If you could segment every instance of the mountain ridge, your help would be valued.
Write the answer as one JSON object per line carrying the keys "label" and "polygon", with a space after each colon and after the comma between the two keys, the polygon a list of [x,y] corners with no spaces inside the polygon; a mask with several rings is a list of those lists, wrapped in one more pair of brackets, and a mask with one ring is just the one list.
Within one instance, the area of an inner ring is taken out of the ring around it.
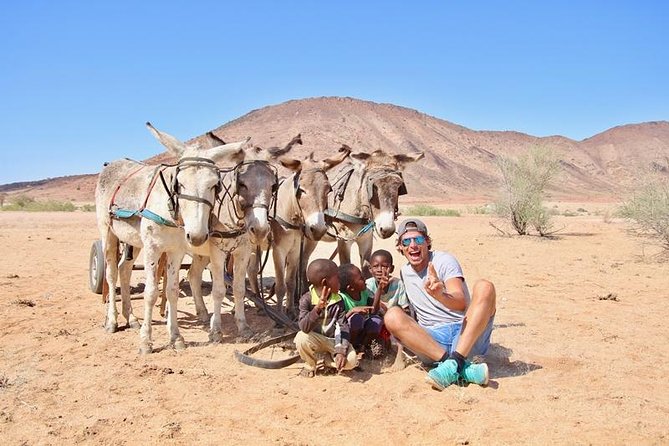
{"label": "mountain ridge", "polygon": [[[251,135],[254,144],[264,147],[281,146],[300,132],[305,145],[293,148],[293,157],[305,156],[312,151],[317,158],[325,158],[344,143],[357,151],[369,151],[380,149],[393,153],[425,152],[425,159],[407,167],[404,175],[412,201],[426,201],[489,200],[494,198],[501,181],[495,162],[501,156],[517,157],[535,145],[546,145],[557,151],[564,168],[559,180],[550,187],[552,198],[580,200],[588,199],[613,200],[629,188],[641,169],[652,169],[666,173],[669,169],[669,121],[657,121],[619,125],[579,141],[559,135],[538,137],[511,130],[472,130],[413,109],[393,104],[372,102],[348,97],[320,97],[292,100],[255,109],[212,130],[218,136],[227,141],[236,141]],[[67,182],[58,177],[33,188],[48,192],[50,182],[66,188]],[[147,159],[148,164],[171,161],[166,152]],[[94,191],[95,173],[86,187],[78,180],[78,190]],[[0,191],[18,193],[17,189],[2,185]],[[188,142],[193,144],[202,140],[204,133]],[[29,194],[30,186],[21,189]]]}

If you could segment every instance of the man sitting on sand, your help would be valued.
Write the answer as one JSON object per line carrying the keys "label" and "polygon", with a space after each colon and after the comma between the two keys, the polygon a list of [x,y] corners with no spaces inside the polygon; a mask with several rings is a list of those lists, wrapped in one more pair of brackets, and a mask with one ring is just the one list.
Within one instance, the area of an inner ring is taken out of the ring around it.
{"label": "man sitting on sand", "polygon": [[488,368],[485,363],[475,364],[468,361],[475,355],[484,355],[488,349],[496,307],[496,293],[492,282],[481,280],[475,282],[471,298],[461,267],[456,259],[450,253],[431,250],[431,242],[426,225],[418,219],[407,219],[398,226],[397,248],[409,261],[401,268],[401,275],[409,301],[416,314],[417,322],[398,307],[389,308],[384,320],[387,329],[409,349],[415,353],[425,362],[434,364],[435,368],[429,371],[426,381],[439,391],[460,380],[483,385],[488,384]]}

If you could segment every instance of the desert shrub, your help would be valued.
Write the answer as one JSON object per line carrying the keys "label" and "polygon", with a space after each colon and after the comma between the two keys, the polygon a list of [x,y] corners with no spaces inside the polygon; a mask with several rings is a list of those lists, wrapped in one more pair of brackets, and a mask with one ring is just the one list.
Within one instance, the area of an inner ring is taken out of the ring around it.
{"label": "desert shrub", "polygon": [[11,200],[11,204],[19,207],[23,208],[27,207],[31,205],[35,202],[35,198],[25,195],[17,195]]}
{"label": "desert shrub", "polygon": [[96,208],[94,204],[83,204],[79,209],[84,212],[95,212]]}
{"label": "desert shrub", "polygon": [[669,179],[656,175],[642,175],[643,181],[633,192],[630,198],[625,201],[618,210],[618,215],[633,221],[632,233],[658,241],[665,250],[669,250]]}
{"label": "desert shrub", "polygon": [[23,211],[46,212],[72,212],[76,210],[76,208],[74,204],[70,202],[62,202],[53,200],[41,201],[37,201],[32,197],[24,195],[18,195],[12,199],[11,203],[3,208],[3,210],[12,211]]}
{"label": "desert shrub", "polygon": [[412,206],[406,209],[404,213],[407,215],[418,216],[440,216],[459,217],[461,212],[453,209],[443,209],[437,208],[433,206],[420,204],[422,205],[418,205]]}
{"label": "desert shrub", "polygon": [[468,208],[468,213],[478,215],[486,215],[490,214],[494,212],[494,205],[486,204],[481,206],[476,206]]}
{"label": "desert shrub", "polygon": [[533,227],[541,236],[549,234],[553,228],[551,217],[552,213],[542,205],[545,198],[545,189],[560,171],[559,159],[553,151],[545,147],[535,146],[516,160],[506,157],[500,157],[497,163],[502,175],[502,193],[495,207],[497,213],[500,217],[509,222],[515,232],[521,235],[528,234]]}

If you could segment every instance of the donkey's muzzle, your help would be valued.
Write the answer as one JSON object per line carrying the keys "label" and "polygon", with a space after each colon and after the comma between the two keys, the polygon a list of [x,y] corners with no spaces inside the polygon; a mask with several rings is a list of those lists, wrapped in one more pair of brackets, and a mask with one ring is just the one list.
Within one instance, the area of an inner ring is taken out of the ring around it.
{"label": "donkey's muzzle", "polygon": [[200,234],[195,234],[187,233],[186,236],[188,243],[195,247],[201,246],[203,244],[207,241],[208,237],[208,233]]}

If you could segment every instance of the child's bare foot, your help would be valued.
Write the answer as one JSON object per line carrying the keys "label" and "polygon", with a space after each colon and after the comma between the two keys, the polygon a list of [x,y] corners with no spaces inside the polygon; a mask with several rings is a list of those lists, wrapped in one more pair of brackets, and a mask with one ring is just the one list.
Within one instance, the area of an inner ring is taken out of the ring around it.
{"label": "child's bare foot", "polygon": [[396,372],[403,370],[406,368],[406,362],[404,358],[404,355],[402,351],[398,351],[398,353],[393,364],[389,369],[389,372],[393,373]]}
{"label": "child's bare foot", "polygon": [[315,375],[315,370],[311,369],[307,367],[303,367],[299,373],[298,376],[308,378],[313,378]]}

